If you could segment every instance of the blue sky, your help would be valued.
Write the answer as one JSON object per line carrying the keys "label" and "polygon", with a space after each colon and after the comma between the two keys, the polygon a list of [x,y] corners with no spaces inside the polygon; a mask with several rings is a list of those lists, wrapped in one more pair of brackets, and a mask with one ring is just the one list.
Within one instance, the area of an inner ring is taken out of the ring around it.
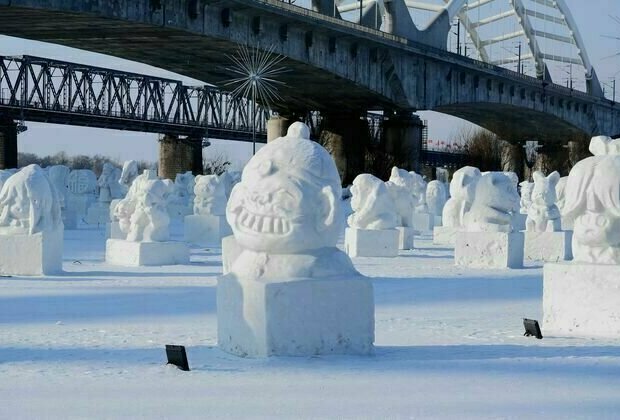
{"label": "blue sky", "polygon": [[[158,148],[155,135],[127,132],[32,123],[28,123],[29,130],[19,136],[19,151],[37,153],[42,155],[65,151],[70,154],[103,154],[120,160],[133,159],[140,159],[153,161],[157,160]],[[605,36],[620,36],[620,24],[613,21],[609,16],[620,16],[620,0],[565,0],[571,10],[588,51],[591,61],[594,65],[602,82],[608,82],[614,77],[620,78],[620,55],[608,57],[620,52],[620,40]],[[60,46],[13,38],[0,36],[0,55],[13,55],[26,54],[54,58],[148,74],[178,79],[196,85],[198,81],[138,63]],[[449,139],[469,123],[461,120],[433,112],[420,112],[421,118],[429,120],[429,137],[436,139]],[[251,145],[236,142],[214,141],[213,146],[207,149],[207,154],[223,154],[236,161],[243,162],[251,156]],[[617,97],[620,97],[620,81],[618,81]]]}

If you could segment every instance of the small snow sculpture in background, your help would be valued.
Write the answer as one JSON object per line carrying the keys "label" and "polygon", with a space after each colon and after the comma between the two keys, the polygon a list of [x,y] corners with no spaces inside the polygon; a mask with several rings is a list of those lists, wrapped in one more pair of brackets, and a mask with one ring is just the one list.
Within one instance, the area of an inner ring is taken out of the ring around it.
{"label": "small snow sculpture in background", "polygon": [[413,227],[413,213],[417,202],[414,195],[415,180],[411,173],[393,166],[390,177],[386,184],[389,193],[395,205],[395,209],[399,217],[398,226],[409,227]]}
{"label": "small snow sculpture in background", "polygon": [[129,232],[131,224],[131,217],[136,207],[139,192],[148,181],[157,179],[156,172],[153,170],[146,169],[142,174],[135,178],[125,198],[120,201],[116,206],[113,211],[114,218],[118,220],[120,229],[125,235]]}
{"label": "small snow sculpture in background", "polygon": [[40,232],[62,229],[62,222],[57,192],[41,167],[33,164],[22,169],[10,177],[4,184],[0,193],[0,231],[4,234],[34,234]]}
{"label": "small snow sculpture in background", "polygon": [[124,162],[119,181],[120,186],[121,185],[122,194],[124,197],[127,193],[133,182],[139,175],[139,169],[138,162],[134,160],[130,160]]}
{"label": "small snow sculpture in background", "polygon": [[225,215],[227,198],[226,199],[225,185],[217,175],[198,175],[195,179],[194,192],[193,213],[196,215],[213,215],[218,216]]}
{"label": "small snow sculpture in background", "polygon": [[410,171],[413,180],[413,184],[412,193],[416,202],[414,212],[417,213],[428,213],[428,209],[426,201],[426,192],[427,184],[424,180],[422,176],[413,171]]}
{"label": "small snow sculpture in background", "polygon": [[102,172],[97,182],[99,189],[99,202],[108,203],[114,199],[121,198],[123,194],[119,180],[119,174],[116,167],[107,161],[103,166]]}
{"label": "small snow sculpture in background", "polygon": [[461,228],[463,224],[464,215],[469,211],[473,202],[475,193],[476,185],[481,175],[480,171],[476,167],[466,166],[456,171],[453,176],[450,186],[450,192],[451,198],[447,201],[442,213],[442,220],[445,227]]}
{"label": "small snow sculpture in background", "polygon": [[472,232],[512,232],[512,215],[519,210],[519,206],[520,198],[512,181],[502,173],[496,172],[490,172],[480,177],[476,185],[473,202],[470,209],[463,217],[464,225],[465,230]]}
{"label": "small snow sculpture in background", "polygon": [[560,213],[556,205],[557,198],[556,193],[556,186],[560,178],[559,172],[555,171],[546,178],[540,170],[533,173],[534,185],[531,194],[531,203],[528,210],[528,216],[526,222],[526,230],[529,232],[556,232],[561,230]]}
{"label": "small snow sculpture in background", "polygon": [[130,227],[127,236],[127,241],[140,242],[160,242],[169,240],[169,225],[170,219],[167,212],[165,195],[167,188],[165,184],[160,180],[149,180],[140,184],[140,188],[137,193],[135,210],[131,216],[130,221]]}
{"label": "small snow sculpture in background", "polygon": [[532,191],[534,187],[534,182],[524,181],[519,184],[521,188],[520,191],[521,198],[520,201],[520,214],[528,214],[529,207],[532,203]]}
{"label": "small snow sculpture in background", "polygon": [[428,183],[426,193],[426,201],[428,208],[429,213],[435,216],[442,216],[443,209],[447,201],[447,192],[444,185],[441,181],[437,180],[433,180]]}
{"label": "small snow sculpture in background", "polygon": [[567,180],[565,190],[565,200],[562,216],[574,222],[573,247],[573,253],[575,261],[603,264],[620,264],[620,139],[613,140],[608,137],[601,136],[592,138],[589,150],[595,155],[578,162],[572,169]]}
{"label": "small snow sculpture in background", "polygon": [[348,222],[349,226],[354,228],[375,230],[382,229],[392,229],[397,226],[398,216],[395,211],[393,202],[385,185],[381,180],[369,174],[361,174],[356,177],[351,188],[351,206],[354,213],[348,218]]}

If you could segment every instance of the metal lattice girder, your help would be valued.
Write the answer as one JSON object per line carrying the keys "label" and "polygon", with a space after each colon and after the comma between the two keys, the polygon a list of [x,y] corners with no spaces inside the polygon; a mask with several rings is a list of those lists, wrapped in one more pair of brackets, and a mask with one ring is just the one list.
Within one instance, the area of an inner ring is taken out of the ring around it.
{"label": "metal lattice girder", "polygon": [[[179,81],[29,56],[10,57],[0,56],[0,113],[13,117],[27,120],[102,127],[106,128],[193,135],[204,133],[208,130],[215,130],[216,135],[224,133],[228,138],[249,138],[251,134],[251,102],[209,86],[195,87],[185,86]],[[255,114],[257,130],[261,136],[266,132],[265,122],[271,112],[260,106]]]}

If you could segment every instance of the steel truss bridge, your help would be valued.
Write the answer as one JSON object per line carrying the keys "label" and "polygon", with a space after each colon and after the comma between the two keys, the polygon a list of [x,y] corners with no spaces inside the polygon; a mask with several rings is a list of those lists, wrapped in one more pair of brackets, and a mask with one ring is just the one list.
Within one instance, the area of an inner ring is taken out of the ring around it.
{"label": "steel truss bridge", "polygon": [[[251,141],[252,135],[252,103],[241,97],[235,97],[214,87],[206,86],[185,86],[179,81],[31,56],[8,57],[0,55],[0,116],[18,120],[145,132],[173,134],[199,138],[206,137]],[[255,116],[257,139],[263,142],[266,138],[266,122],[271,112],[266,108],[257,106]]]}

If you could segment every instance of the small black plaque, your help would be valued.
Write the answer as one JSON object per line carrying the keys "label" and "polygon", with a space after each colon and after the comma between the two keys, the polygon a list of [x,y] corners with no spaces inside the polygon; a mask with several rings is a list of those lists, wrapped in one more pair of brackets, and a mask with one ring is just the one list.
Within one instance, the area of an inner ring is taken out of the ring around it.
{"label": "small black plaque", "polygon": [[190,370],[187,358],[186,351],[184,346],[176,345],[166,345],[166,352],[168,364],[172,364],[176,366],[180,369],[184,371],[188,371]]}
{"label": "small black plaque", "polygon": [[524,318],[523,321],[524,326],[525,330],[524,336],[533,336],[537,338],[537,339],[541,339],[543,338],[539,324],[537,320],[535,320]]}

